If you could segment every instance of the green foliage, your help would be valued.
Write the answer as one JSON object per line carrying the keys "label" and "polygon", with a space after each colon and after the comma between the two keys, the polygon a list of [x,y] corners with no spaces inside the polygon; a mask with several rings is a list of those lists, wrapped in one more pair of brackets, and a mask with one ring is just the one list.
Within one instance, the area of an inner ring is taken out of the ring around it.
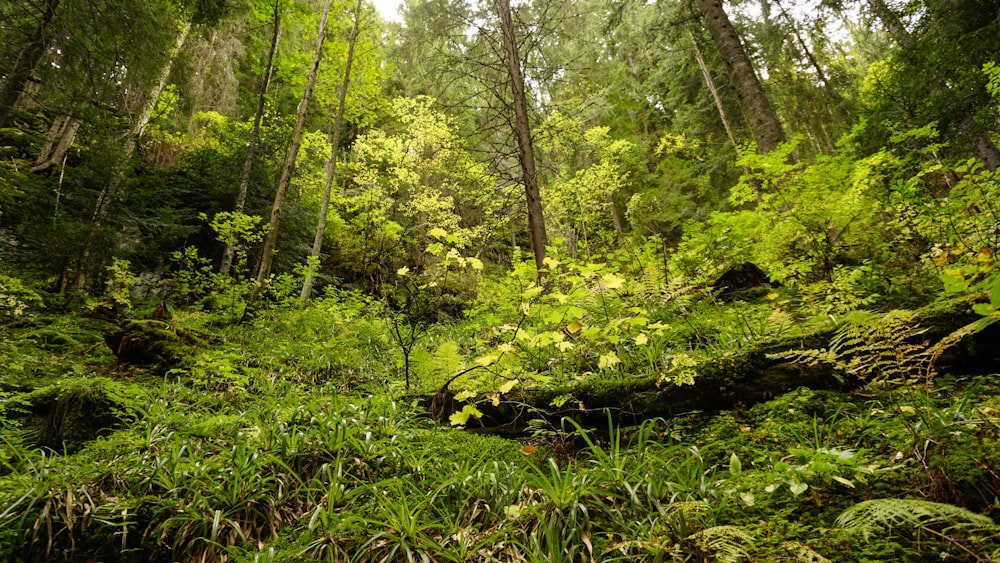
{"label": "green foliage", "polygon": [[997,538],[1000,534],[1000,526],[987,516],[974,513],[957,506],[918,499],[902,499],[890,498],[863,501],[845,510],[837,519],[837,525],[861,534],[867,538],[877,531],[900,531],[908,529],[917,529],[942,538],[955,544],[968,554],[979,559],[978,555],[965,546],[958,538],[974,540],[978,537],[990,537]]}
{"label": "green foliage", "polygon": [[0,320],[6,322],[15,321],[23,316],[30,308],[39,306],[43,303],[40,295],[25,285],[20,279],[7,276],[0,274]]}

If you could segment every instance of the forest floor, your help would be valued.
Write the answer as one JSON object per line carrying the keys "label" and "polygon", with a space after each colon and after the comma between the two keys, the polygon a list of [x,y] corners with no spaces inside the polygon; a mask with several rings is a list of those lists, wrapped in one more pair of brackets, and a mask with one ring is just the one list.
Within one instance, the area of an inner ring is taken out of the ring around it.
{"label": "forest floor", "polygon": [[[0,560],[12,561],[749,561],[1000,561],[1000,368],[981,365],[978,375],[940,373],[933,379],[896,376],[827,389],[800,386],[743,402],[628,420],[574,396],[561,401],[577,407],[563,417],[550,395],[546,407],[525,404],[525,395],[484,396],[477,405],[521,404],[524,424],[501,437],[481,419],[465,416],[466,430],[432,417],[425,398],[440,392],[446,375],[406,388],[398,376],[399,353],[380,324],[335,306],[271,310],[246,325],[228,325],[201,311],[144,311],[116,324],[94,314],[37,305],[2,328],[0,356],[4,379],[0,391]],[[444,328],[428,337],[427,350],[451,342]]]}

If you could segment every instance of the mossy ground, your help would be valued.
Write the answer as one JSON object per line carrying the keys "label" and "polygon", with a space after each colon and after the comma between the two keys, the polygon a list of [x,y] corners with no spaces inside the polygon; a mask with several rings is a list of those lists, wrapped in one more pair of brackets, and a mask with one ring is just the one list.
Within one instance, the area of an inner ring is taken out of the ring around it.
{"label": "mossy ground", "polygon": [[[861,501],[880,498],[916,498],[945,503],[997,518],[1000,513],[1000,376],[938,377],[933,386],[889,381],[848,392],[799,388],[756,404],[738,404],[720,412],[691,412],[592,431],[548,418],[513,440],[446,427],[430,419],[420,405],[374,374],[393,358],[368,321],[326,319],[295,311],[250,327],[224,329],[187,347],[171,369],[116,364],[92,319],[57,316],[7,330],[0,353],[7,365],[19,365],[3,385],[3,452],[0,476],[0,559],[11,561],[343,560],[536,561],[562,560],[641,561],[702,560],[802,561],[891,561],[990,560],[1000,547],[997,531],[948,529],[881,529],[866,535],[836,525],[838,514]],[[584,401],[606,400],[621,387],[593,380]],[[188,330],[209,331],[197,316],[174,320]]]}

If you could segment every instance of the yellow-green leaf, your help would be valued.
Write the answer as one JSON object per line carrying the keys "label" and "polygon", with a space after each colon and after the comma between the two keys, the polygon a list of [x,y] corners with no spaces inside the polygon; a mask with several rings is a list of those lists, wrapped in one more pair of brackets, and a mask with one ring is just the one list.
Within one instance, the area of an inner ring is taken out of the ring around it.
{"label": "yellow-green leaf", "polygon": [[457,401],[465,401],[472,398],[476,396],[476,392],[469,390],[465,390],[456,394],[454,398]]}
{"label": "yellow-green leaf", "polygon": [[519,380],[513,379],[506,382],[498,388],[501,394],[505,394],[511,391],[517,384]]}
{"label": "yellow-green leaf", "polygon": [[604,369],[609,369],[614,367],[620,363],[620,360],[615,352],[610,352],[607,354],[601,355],[599,358],[598,367],[603,370]]}

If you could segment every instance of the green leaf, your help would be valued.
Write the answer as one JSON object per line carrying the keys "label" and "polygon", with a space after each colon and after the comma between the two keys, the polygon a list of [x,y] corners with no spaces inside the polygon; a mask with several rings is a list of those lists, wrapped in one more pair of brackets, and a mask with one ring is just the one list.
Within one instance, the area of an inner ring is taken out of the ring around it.
{"label": "green leaf", "polygon": [[837,482],[842,484],[851,488],[856,488],[852,481],[842,477],[834,475],[835,476],[831,476],[833,480],[837,481]]}
{"label": "green leaf", "polygon": [[794,496],[798,496],[803,493],[809,488],[807,484],[795,481],[789,482],[790,489]]}
{"label": "green leaf", "polygon": [[731,456],[729,463],[730,474],[737,475],[741,474],[742,467],[741,462],[735,452]]}
{"label": "green leaf", "polygon": [[473,405],[466,404],[461,411],[453,413],[449,418],[450,423],[455,426],[464,426],[468,421],[470,417],[479,418],[482,416],[482,412]]}
{"label": "green leaf", "polygon": [[446,239],[448,235],[447,231],[439,227],[436,227],[429,229],[427,234],[432,237],[437,239],[442,240]]}
{"label": "green leaf", "polygon": [[461,402],[473,398],[478,394],[476,392],[469,390],[464,390],[455,395],[454,400]]}

